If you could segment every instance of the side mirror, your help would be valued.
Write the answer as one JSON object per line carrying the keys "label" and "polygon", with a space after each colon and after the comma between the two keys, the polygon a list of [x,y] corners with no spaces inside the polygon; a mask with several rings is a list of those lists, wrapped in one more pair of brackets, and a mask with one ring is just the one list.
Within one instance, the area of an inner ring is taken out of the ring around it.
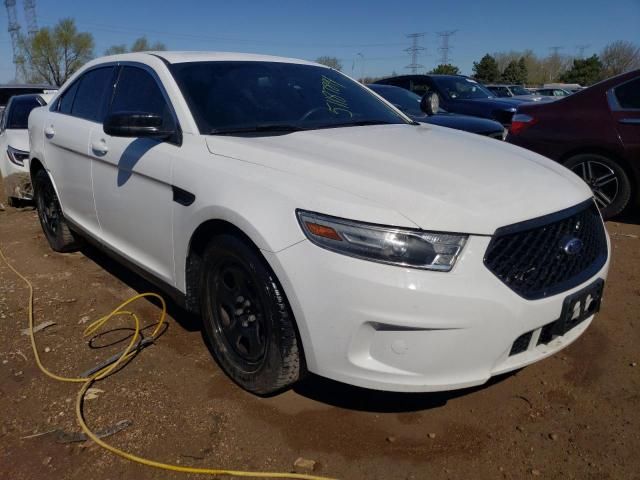
{"label": "side mirror", "polygon": [[163,120],[162,116],[156,114],[143,112],[117,112],[108,115],[104,122],[103,129],[106,134],[117,137],[143,137],[160,139],[164,139],[172,136],[176,131],[172,129],[168,130],[163,127]]}
{"label": "side mirror", "polygon": [[439,97],[437,93],[433,92],[427,92],[422,98],[420,104],[420,109],[425,113],[430,116],[437,114],[439,110]]}

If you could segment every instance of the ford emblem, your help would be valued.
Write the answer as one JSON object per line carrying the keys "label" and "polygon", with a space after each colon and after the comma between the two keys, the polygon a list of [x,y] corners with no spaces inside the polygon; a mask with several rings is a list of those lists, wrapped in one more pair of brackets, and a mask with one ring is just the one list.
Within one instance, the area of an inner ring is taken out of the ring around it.
{"label": "ford emblem", "polygon": [[562,246],[562,250],[568,255],[575,255],[579,253],[583,248],[583,241],[578,238],[573,237],[563,242]]}

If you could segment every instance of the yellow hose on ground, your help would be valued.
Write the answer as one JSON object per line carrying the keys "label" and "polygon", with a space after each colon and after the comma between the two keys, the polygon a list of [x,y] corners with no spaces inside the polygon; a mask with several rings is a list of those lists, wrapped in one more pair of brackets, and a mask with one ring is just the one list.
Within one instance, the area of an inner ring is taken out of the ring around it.
{"label": "yellow hose on ground", "polygon": [[140,320],[133,312],[123,310],[126,306],[142,298],[156,298],[161,302],[162,310],[159,320],[151,335],[152,340],[155,340],[163,325],[166,315],[166,304],[163,298],[155,293],[146,293],[135,295],[120,305],[110,313],[91,323],[84,331],[84,336],[92,335],[111,319],[118,316],[126,315],[132,318],[135,324],[135,331],[127,347],[116,361],[87,377],[64,377],[51,372],[42,363],[38,353],[34,332],[34,315],[33,311],[34,299],[33,285],[27,278],[11,265],[0,248],[0,257],[7,267],[27,285],[29,293],[28,310],[29,336],[35,360],[40,370],[46,375],[53,379],[63,382],[79,383],[83,384],[76,398],[75,411],[78,423],[88,438],[103,448],[121,457],[140,464],[164,470],[186,473],[209,475],[229,475],[241,477],[266,478],[281,478],[307,480],[336,480],[330,478],[304,474],[272,472],[246,471],[223,469],[199,468],[169,464],[144,458],[119,449],[101,440],[90,430],[85,421],[82,410],[82,401],[87,390],[95,381],[103,379],[136,354],[137,342],[140,332]]}

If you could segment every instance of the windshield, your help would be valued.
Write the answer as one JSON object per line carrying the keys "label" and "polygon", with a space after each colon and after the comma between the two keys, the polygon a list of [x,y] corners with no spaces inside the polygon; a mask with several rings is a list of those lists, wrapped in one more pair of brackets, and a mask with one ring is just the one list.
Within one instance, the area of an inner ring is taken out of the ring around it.
{"label": "windshield", "polygon": [[407,124],[406,120],[377,98],[366,88],[333,70],[319,66],[272,62],[236,61],[198,62],[172,64],[171,70],[192,112],[202,134],[238,133],[256,131],[288,131],[372,124]]}
{"label": "windshield", "polygon": [[531,92],[530,92],[523,87],[521,86],[516,85],[510,87],[511,91],[514,95],[531,95]]}
{"label": "windshield", "polygon": [[11,103],[9,111],[8,110],[7,124],[6,128],[11,129],[28,129],[28,118],[31,111],[35,108],[41,106],[41,104],[36,97],[28,97],[26,98],[14,98]]}
{"label": "windshield", "polygon": [[452,99],[473,99],[494,98],[493,94],[484,87],[474,80],[464,77],[442,77],[434,76],[433,79],[441,91]]}

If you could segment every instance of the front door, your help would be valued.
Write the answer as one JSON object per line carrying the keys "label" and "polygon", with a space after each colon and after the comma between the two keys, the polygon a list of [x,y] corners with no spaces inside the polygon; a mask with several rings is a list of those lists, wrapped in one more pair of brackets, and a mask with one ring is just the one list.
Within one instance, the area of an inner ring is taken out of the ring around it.
{"label": "front door", "polygon": [[[102,125],[95,125],[90,136],[89,146],[93,160],[93,172],[94,194],[98,218],[102,229],[102,237],[107,245],[123,256],[171,285],[174,281],[173,241],[172,228],[173,195],[171,183],[173,166],[180,153],[179,137],[162,141],[149,138],[133,138],[113,137],[105,134]],[[145,66],[126,65],[121,67],[109,113],[135,112],[162,114],[166,128],[174,128],[178,125],[175,114],[161,85],[154,72]]]}

